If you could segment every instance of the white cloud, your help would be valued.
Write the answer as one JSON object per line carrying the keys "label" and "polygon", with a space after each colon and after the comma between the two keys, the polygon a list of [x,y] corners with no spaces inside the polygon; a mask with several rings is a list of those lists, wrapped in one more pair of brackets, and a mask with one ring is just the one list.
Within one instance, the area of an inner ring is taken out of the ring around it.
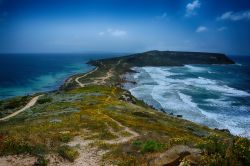
{"label": "white cloud", "polygon": [[99,32],[98,35],[101,36],[105,35],[105,32]]}
{"label": "white cloud", "polygon": [[239,21],[244,20],[249,21],[250,19],[250,10],[246,10],[248,11],[235,12],[231,11],[226,12],[216,19],[219,20],[224,20]]}
{"label": "white cloud", "polygon": [[223,26],[223,27],[218,28],[218,31],[224,31],[228,29],[228,28]]}
{"label": "white cloud", "polygon": [[165,12],[163,13],[161,13],[163,14],[156,17],[156,18],[162,20],[160,19],[165,19],[167,17],[167,13]]}
{"label": "white cloud", "polygon": [[186,16],[189,16],[196,15],[196,14],[195,10],[201,7],[201,4],[199,0],[195,0],[191,3],[188,3],[186,6]]}
{"label": "white cloud", "polygon": [[110,33],[112,36],[118,37],[122,37],[127,35],[127,32],[123,30],[115,29],[116,30],[111,30]]}
{"label": "white cloud", "polygon": [[109,28],[104,32],[102,31],[98,33],[99,36],[103,36],[107,34],[108,35],[115,37],[123,37],[127,35],[127,32],[123,30]]}
{"label": "white cloud", "polygon": [[207,31],[207,27],[203,26],[199,26],[196,30],[197,33],[203,32]]}

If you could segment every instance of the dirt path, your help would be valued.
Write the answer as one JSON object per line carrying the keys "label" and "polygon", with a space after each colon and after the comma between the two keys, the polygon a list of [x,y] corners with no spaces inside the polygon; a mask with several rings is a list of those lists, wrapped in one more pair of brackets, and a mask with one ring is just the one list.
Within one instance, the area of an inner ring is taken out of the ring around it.
{"label": "dirt path", "polygon": [[75,81],[80,85],[78,86],[83,87],[86,85],[82,83],[78,80],[85,77],[90,74],[91,74],[99,69],[98,68],[97,66],[95,69],[90,72],[87,73],[81,76],[76,78]]}
{"label": "dirt path", "polygon": [[29,108],[36,104],[36,103],[39,98],[40,97],[44,95],[40,95],[35,97],[34,97],[28,102],[30,103],[28,103],[21,109],[5,117],[0,119],[0,121],[8,120],[8,119],[13,117],[24,111]]}
{"label": "dirt path", "polygon": [[124,129],[122,130],[130,134],[131,136],[126,137],[121,135],[117,132],[113,131],[113,129],[112,128],[108,126],[109,127],[109,131],[114,135],[118,137],[117,139],[104,141],[104,143],[111,144],[119,144],[123,143],[128,142],[133,139],[137,138],[139,135],[138,133],[123,125],[119,122],[110,117],[111,116],[105,115],[109,118],[114,122],[120,127]]}
{"label": "dirt path", "polygon": [[[104,141],[105,143],[112,144],[118,144],[128,142],[133,139],[139,136],[139,134],[138,133],[123,125],[119,122],[107,115],[104,116],[106,116],[114,122],[120,127],[123,128],[123,131],[128,133],[132,136],[125,137],[119,134],[119,132],[112,131],[114,130],[109,126],[107,125],[109,124],[106,124],[109,129],[109,132],[118,137],[117,139]],[[111,99],[111,95],[110,97],[109,95],[105,101],[106,102],[107,102]],[[114,88],[111,93],[113,96],[116,89],[117,88]]]}
{"label": "dirt path", "polygon": [[[113,73],[115,69],[115,67],[111,68],[110,69],[107,73],[106,76],[103,77],[102,82],[106,83],[105,82],[105,81],[113,76]],[[116,65],[117,67],[121,62],[121,60],[119,60]]]}
{"label": "dirt path", "polygon": [[[106,75],[99,77],[95,77],[97,78],[91,79],[93,80],[92,84],[105,84],[106,82],[106,80],[110,79],[114,74],[113,75],[115,68],[116,65],[117,67],[121,62],[121,60],[119,60],[115,66],[111,68],[110,68],[106,74]],[[80,85],[78,86],[83,87],[91,83],[84,84],[79,81],[79,79],[83,78],[90,74],[91,74],[97,70],[98,70],[98,66],[96,69],[79,77],[78,77],[74,80]],[[101,64],[101,65],[105,67],[105,64]]]}

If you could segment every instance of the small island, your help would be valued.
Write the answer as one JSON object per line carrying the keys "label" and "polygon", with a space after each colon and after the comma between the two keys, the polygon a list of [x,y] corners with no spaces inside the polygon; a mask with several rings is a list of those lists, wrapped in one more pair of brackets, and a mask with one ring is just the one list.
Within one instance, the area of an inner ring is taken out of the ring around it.
{"label": "small island", "polygon": [[183,119],[179,116],[169,115],[153,108],[142,101],[137,99],[126,90],[121,87],[126,81],[122,75],[132,72],[131,67],[154,66],[180,66],[188,64],[234,64],[234,62],[224,54],[191,52],[155,51],[148,52],[107,59],[95,60],[89,62],[95,69],[87,73],[75,75],[67,79],[60,89],[52,92],[35,94],[30,96],[18,97],[1,101],[0,106],[0,164],[43,165],[142,165],[159,166],[166,165],[170,166],[177,165],[250,165],[250,144],[249,139],[231,135],[227,130],[215,130]]}

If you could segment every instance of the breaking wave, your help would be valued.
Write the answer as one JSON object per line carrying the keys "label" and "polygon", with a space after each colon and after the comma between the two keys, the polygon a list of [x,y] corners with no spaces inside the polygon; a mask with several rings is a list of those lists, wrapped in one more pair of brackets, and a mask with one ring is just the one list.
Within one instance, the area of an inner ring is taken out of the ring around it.
{"label": "breaking wave", "polygon": [[186,119],[214,128],[229,129],[232,134],[248,137],[250,137],[250,102],[249,104],[250,95],[247,91],[233,87],[224,80],[222,75],[220,79],[210,77],[217,72],[206,66],[205,67],[197,66],[187,65],[183,67],[150,67],[134,68],[138,73],[133,74],[133,79],[138,83],[134,86],[129,88],[131,93],[138,98],[159,109],[163,109],[165,112],[182,115]]}

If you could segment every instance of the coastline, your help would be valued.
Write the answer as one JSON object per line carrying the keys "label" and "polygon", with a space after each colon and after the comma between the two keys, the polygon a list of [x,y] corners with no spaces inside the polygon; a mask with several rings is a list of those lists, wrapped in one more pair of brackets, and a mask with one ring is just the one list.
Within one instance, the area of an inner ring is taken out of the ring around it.
{"label": "coastline", "polygon": [[[141,100],[137,99],[128,91],[121,87],[126,80],[120,76],[130,71],[132,66],[126,58],[115,58],[102,61],[99,60],[90,62],[91,65],[98,67],[88,72],[71,76],[65,82],[58,90],[44,94],[38,102],[30,108],[7,121],[2,121],[0,127],[0,162],[7,163],[13,163],[17,161],[25,162],[27,160],[33,163],[41,161],[45,161],[52,165],[56,163],[60,165],[74,165],[95,163],[95,165],[127,165],[132,164],[136,165],[162,162],[162,164],[181,163],[180,158],[183,152],[190,154],[193,159],[185,158],[189,163],[204,165],[204,162],[212,162],[214,155],[221,156],[221,160],[225,161],[229,158],[233,158],[235,162],[243,163],[248,162],[238,157],[234,150],[241,151],[238,147],[238,142],[248,148],[249,140],[244,138],[234,136],[225,130],[214,130],[202,125],[186,120],[179,116],[173,116],[156,110]],[[221,151],[216,150],[211,151],[211,147],[217,147],[219,142]],[[223,156],[230,150],[230,155],[224,159]],[[148,146],[154,147],[150,149],[144,148]],[[80,84],[75,81],[78,77]],[[228,148],[229,143],[231,148]],[[206,160],[199,160],[202,158]]]}
{"label": "coastline", "polygon": [[[69,76],[60,82],[55,88],[56,89],[45,91],[41,91],[30,94],[30,95],[34,96],[37,95],[50,93],[57,92],[63,90],[68,90],[72,88],[66,88],[70,85],[68,84],[73,84],[73,88],[78,87],[84,87],[85,85],[80,83],[79,79],[87,76],[98,70],[101,70],[107,66],[102,62],[96,64],[91,61],[89,61],[85,63],[92,66],[96,68],[94,68],[85,73],[79,73],[72,75]],[[129,91],[129,89],[125,87],[125,84],[131,84],[132,86],[136,84],[136,81],[134,80],[127,80],[126,75],[129,76],[130,79],[133,78],[132,74],[135,73],[137,73],[137,71],[132,68],[134,67],[128,67],[130,68],[125,67],[127,68],[122,72],[121,78],[122,80],[118,85],[112,84],[119,87],[125,90]],[[152,105],[146,102],[148,106],[152,108],[165,113],[171,116],[174,114],[165,112],[162,107],[157,107],[157,106],[152,104]],[[230,132],[226,129],[220,128],[222,129],[214,128],[210,128],[213,129],[217,129],[223,131]],[[113,57],[115,58],[110,58],[116,60],[122,57]],[[178,114],[174,116],[181,117],[182,117],[182,115]],[[177,67],[180,65],[174,66],[170,65],[169,67]],[[93,60],[97,62],[101,60]],[[104,61],[107,59],[103,59]],[[141,100],[139,99],[137,98],[137,100]],[[117,62],[120,63],[121,61]],[[132,97],[136,98],[135,96]],[[13,98],[12,96],[10,99]],[[217,65],[219,64],[214,64]],[[221,64],[224,65],[226,64]],[[18,97],[20,96],[15,96]],[[193,122],[196,123],[198,122]],[[198,124],[201,125],[203,124]]]}

